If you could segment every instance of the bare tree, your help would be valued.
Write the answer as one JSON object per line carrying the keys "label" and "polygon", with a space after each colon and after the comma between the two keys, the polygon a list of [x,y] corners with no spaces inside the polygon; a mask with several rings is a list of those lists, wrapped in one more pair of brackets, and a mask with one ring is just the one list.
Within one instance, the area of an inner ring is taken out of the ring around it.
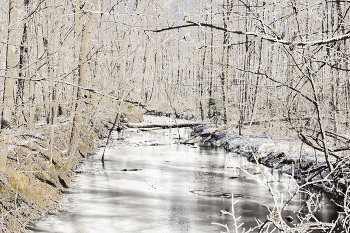
{"label": "bare tree", "polygon": [[18,35],[17,20],[18,15],[17,14],[17,2],[18,1],[14,0],[9,1],[8,19],[8,32],[7,36],[6,57],[6,70],[7,68],[6,77],[4,82],[3,99],[3,103],[4,103],[1,114],[1,143],[0,166],[0,170],[5,172],[7,158],[9,138],[9,130],[11,126],[13,108],[14,104],[13,98],[14,90],[14,78],[18,77],[18,74],[16,74],[16,53],[17,55],[16,47]]}

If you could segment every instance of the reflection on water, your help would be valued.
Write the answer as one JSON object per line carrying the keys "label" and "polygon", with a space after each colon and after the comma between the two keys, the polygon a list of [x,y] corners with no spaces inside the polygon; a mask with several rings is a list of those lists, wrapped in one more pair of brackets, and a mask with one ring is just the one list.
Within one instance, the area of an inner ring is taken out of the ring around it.
{"label": "reflection on water", "polygon": [[[57,214],[49,216],[36,223],[30,232],[85,232],[208,232],[219,232],[224,229],[219,226],[210,224],[213,222],[232,225],[232,218],[226,215],[221,214],[220,210],[231,211],[231,196],[240,201],[235,206],[235,216],[241,216],[246,228],[256,226],[256,218],[265,221],[268,213],[268,208],[273,209],[273,202],[269,191],[261,184],[264,179],[264,173],[272,173],[268,168],[264,168],[263,172],[255,165],[236,154],[226,152],[219,149],[213,149],[176,144],[174,138],[178,137],[178,131],[173,129],[139,133],[132,131],[126,131],[126,144],[120,144],[106,151],[106,159],[104,168],[100,162],[100,152],[89,158],[81,168],[83,173],[76,175],[74,183],[65,196],[62,203],[65,209]],[[288,189],[293,190],[295,186],[294,182],[279,172],[273,171],[273,175],[278,182],[271,182],[272,187],[279,190],[286,198],[289,196]],[[321,196],[322,206],[319,216],[323,219],[329,221],[336,218],[336,209],[326,197]],[[303,204],[301,197],[297,197],[282,214],[295,216],[294,212],[299,210]],[[181,136],[188,132],[182,129]]]}

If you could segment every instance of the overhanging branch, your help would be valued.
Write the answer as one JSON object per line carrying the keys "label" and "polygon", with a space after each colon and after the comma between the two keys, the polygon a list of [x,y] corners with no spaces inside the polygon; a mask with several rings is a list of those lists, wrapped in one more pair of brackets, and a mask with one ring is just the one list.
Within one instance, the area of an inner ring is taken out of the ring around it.
{"label": "overhanging branch", "polygon": [[345,40],[350,39],[350,33],[343,35],[338,36],[323,40],[309,41],[291,41],[279,39],[279,38],[254,32],[246,32],[238,30],[230,30],[226,28],[218,26],[212,24],[195,22],[191,21],[186,21],[187,24],[184,25],[167,27],[159,29],[153,30],[146,30],[144,31],[149,31],[157,33],[178,29],[190,27],[206,27],[211,28],[230,33],[249,36],[258,37],[262,38],[262,39],[273,43],[277,43],[285,45],[290,45],[302,47],[305,46],[310,46],[323,45],[332,43]]}
{"label": "overhanging branch", "polygon": [[67,85],[73,86],[80,89],[96,94],[113,99],[114,100],[120,101],[122,102],[129,103],[135,106],[139,106],[146,110],[147,110],[147,106],[139,102],[128,100],[120,99],[113,96],[103,94],[94,89],[90,88],[86,88],[66,81],[55,81],[58,82],[63,83]]}

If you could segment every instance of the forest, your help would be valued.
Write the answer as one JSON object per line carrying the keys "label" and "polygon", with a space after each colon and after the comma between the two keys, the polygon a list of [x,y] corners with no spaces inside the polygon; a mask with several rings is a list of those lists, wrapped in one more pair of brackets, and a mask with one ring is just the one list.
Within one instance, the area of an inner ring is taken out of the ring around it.
{"label": "forest", "polygon": [[[350,1],[344,0],[197,0],[154,0],[150,1],[132,0],[7,0],[0,3],[0,184],[1,231],[9,232],[24,231],[27,221],[38,216],[23,214],[27,208],[35,209],[37,214],[48,213],[57,203],[59,194],[47,187],[63,189],[69,184],[71,167],[78,166],[79,162],[74,156],[85,157],[94,151],[94,141],[107,135],[106,125],[111,126],[113,122],[140,122],[144,113],[170,114],[179,118],[209,121],[217,126],[233,127],[241,136],[254,124],[259,134],[300,140],[306,145],[313,148],[326,162],[314,165],[309,171],[322,177],[323,185],[344,199],[342,206],[347,216],[342,220],[346,226],[350,222],[349,189],[349,166],[350,134],[349,129],[350,107],[349,49],[350,35]],[[47,191],[44,201],[35,199],[36,192],[28,183],[36,184]]]}

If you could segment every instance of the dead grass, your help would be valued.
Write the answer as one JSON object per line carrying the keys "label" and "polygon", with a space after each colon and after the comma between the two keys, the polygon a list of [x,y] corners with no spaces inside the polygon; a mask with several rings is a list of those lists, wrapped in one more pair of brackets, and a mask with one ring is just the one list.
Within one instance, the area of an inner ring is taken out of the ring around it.
{"label": "dead grass", "polygon": [[83,158],[95,151],[98,146],[99,139],[106,137],[108,131],[106,126],[110,126],[109,120],[107,119],[92,127],[86,127],[81,130],[80,138],[78,144],[78,150],[74,156],[67,156],[67,150],[71,131],[68,123],[64,123],[55,128],[53,150],[52,156],[53,162],[51,166],[49,162],[50,158],[49,152],[50,144],[50,126],[38,126],[35,130],[29,131],[18,131],[11,135],[7,167],[9,172],[0,174],[0,232],[26,232],[26,227],[30,221],[36,220],[45,215],[57,211],[63,190],[67,187],[73,178],[74,170],[79,165]]}

